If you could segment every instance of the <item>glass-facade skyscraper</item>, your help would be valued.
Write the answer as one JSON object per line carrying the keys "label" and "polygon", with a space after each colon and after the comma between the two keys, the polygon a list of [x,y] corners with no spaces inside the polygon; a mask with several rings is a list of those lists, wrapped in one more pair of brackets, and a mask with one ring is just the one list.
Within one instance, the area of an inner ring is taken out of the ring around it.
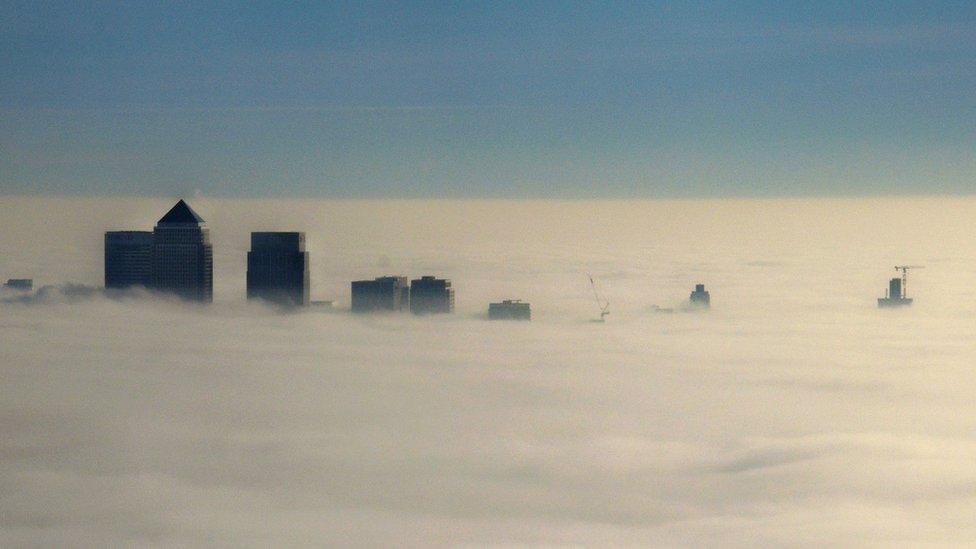
{"label": "glass-facade skyscraper", "polygon": [[104,242],[104,284],[106,289],[124,289],[136,286],[150,287],[151,281],[151,262],[153,235],[151,231],[110,231],[105,233]]}
{"label": "glass-facade skyscraper", "polygon": [[309,304],[309,255],[305,248],[305,232],[251,232],[251,249],[247,255],[247,299],[260,299],[286,306],[304,306]]}
{"label": "glass-facade skyscraper", "polygon": [[213,302],[213,265],[212,248],[209,238],[209,232],[203,219],[181,200],[157,222],[153,232],[151,262],[151,288],[157,291],[176,294],[188,300],[203,302]]}

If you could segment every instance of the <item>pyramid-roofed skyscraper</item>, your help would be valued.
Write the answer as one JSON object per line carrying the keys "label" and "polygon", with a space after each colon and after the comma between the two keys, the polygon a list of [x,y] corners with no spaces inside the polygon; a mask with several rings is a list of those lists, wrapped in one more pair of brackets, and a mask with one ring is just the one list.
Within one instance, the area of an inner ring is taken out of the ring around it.
{"label": "pyramid-roofed skyscraper", "polygon": [[212,302],[213,263],[209,232],[203,219],[183,200],[179,200],[157,223],[153,232],[151,282],[151,287],[159,292],[173,293],[189,300],[205,302]]}

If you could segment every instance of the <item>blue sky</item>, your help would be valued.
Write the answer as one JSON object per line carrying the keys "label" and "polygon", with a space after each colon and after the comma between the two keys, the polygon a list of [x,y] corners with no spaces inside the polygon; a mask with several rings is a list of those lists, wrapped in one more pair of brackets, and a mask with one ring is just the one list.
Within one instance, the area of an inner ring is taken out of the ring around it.
{"label": "blue sky", "polygon": [[0,2],[0,194],[163,195],[382,197],[665,197],[971,193],[976,187],[976,3],[968,2],[736,2],[732,3],[444,2],[227,3],[151,2]]}

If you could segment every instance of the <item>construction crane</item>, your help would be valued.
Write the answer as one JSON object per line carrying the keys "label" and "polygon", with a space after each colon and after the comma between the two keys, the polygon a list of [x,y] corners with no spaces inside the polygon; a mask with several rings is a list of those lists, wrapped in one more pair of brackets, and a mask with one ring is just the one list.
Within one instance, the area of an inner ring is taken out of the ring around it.
{"label": "construction crane", "polygon": [[[894,268],[902,272],[902,277],[901,275],[902,283],[902,297],[906,298],[908,297],[907,290],[907,280],[908,270],[913,269],[919,269],[924,268],[924,266],[916,265],[905,265],[901,266],[895,266]],[[894,297],[900,297],[898,296],[891,296]]]}
{"label": "construction crane", "polygon": [[610,314],[609,307],[609,300],[601,297],[599,293],[595,282],[592,276],[588,274],[588,276],[597,304],[601,311],[599,320],[593,319],[597,322],[604,322],[606,316]]}

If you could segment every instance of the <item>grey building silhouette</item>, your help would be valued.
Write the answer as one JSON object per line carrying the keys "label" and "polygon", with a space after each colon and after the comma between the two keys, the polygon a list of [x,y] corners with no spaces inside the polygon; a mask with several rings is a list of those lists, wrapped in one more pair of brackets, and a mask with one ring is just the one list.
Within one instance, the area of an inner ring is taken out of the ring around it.
{"label": "grey building silhouette", "polygon": [[902,279],[897,277],[889,280],[888,292],[886,298],[878,298],[878,306],[884,308],[907,306],[913,304],[913,298],[908,298],[905,294],[905,289],[903,286]]}
{"label": "grey building silhouette", "polygon": [[529,303],[525,303],[520,300],[503,300],[502,302],[489,304],[488,317],[491,320],[531,320],[531,309]]}
{"label": "grey building silhouette", "polygon": [[31,291],[33,288],[33,279],[9,279],[4,283],[4,287],[15,290],[24,291]]}
{"label": "grey building silhouette", "polygon": [[454,309],[455,299],[451,281],[447,279],[438,279],[433,276],[424,276],[419,279],[412,280],[410,287],[410,311],[414,314],[452,313]]}
{"label": "grey building silhouette", "polygon": [[203,219],[181,199],[157,223],[154,229],[151,258],[151,288],[157,291],[176,294],[185,299],[210,303],[213,298],[213,269],[212,248],[209,238],[209,232]]}
{"label": "grey building silhouette", "polygon": [[251,249],[247,255],[247,299],[260,299],[286,306],[305,306],[309,304],[310,294],[309,255],[305,248],[305,232],[251,232]]}
{"label": "grey building silhouette", "polygon": [[710,296],[709,292],[705,290],[704,284],[696,284],[694,291],[690,295],[689,302],[691,306],[696,307],[706,308],[710,307]]}
{"label": "grey building silhouette", "polygon": [[397,311],[407,310],[410,300],[407,277],[401,276],[386,276],[370,280],[352,281],[351,286],[351,308],[353,312]]}
{"label": "grey building silhouette", "polygon": [[104,234],[104,284],[106,289],[123,289],[135,286],[149,287],[151,283],[151,260],[153,236],[152,232],[146,231],[111,231]]}

